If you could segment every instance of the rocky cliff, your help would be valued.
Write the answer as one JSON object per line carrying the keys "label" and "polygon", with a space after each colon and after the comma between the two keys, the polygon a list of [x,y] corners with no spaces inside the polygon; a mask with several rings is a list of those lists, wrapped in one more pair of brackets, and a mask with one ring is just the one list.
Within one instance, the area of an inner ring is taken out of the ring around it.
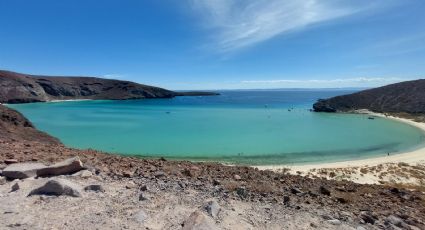
{"label": "rocky cliff", "polygon": [[367,109],[371,111],[385,113],[406,113],[415,115],[421,115],[425,114],[425,80],[421,78],[421,80],[407,81],[372,89],[370,89],[347,95],[339,96],[327,99],[318,100],[313,106],[314,110],[318,112],[336,112],[340,111],[344,112],[361,109]]}
{"label": "rocky cliff", "polygon": [[113,99],[118,100],[152,98],[169,98],[177,96],[212,95],[216,95],[215,93],[207,92],[176,92],[156,87],[125,81],[106,79],[91,77],[63,77],[43,76],[29,75],[0,70],[0,103],[16,103],[39,102],[54,100],[79,99]]}
{"label": "rocky cliff", "polygon": [[26,142],[27,141],[37,141],[42,143],[55,144],[60,144],[59,140],[49,135],[34,128],[33,124],[17,111],[10,109],[0,104],[0,139],[5,140]]}

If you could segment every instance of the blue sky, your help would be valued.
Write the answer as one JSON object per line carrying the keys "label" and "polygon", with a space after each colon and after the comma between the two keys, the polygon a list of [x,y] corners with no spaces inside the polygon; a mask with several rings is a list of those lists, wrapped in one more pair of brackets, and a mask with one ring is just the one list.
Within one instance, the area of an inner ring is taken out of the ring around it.
{"label": "blue sky", "polygon": [[0,0],[0,68],[32,74],[93,76],[124,79],[174,89],[221,89],[244,88],[323,87],[371,87],[409,79],[424,78],[425,72],[425,4],[423,0],[217,0],[166,0],[162,1],[124,0],[60,0]]}

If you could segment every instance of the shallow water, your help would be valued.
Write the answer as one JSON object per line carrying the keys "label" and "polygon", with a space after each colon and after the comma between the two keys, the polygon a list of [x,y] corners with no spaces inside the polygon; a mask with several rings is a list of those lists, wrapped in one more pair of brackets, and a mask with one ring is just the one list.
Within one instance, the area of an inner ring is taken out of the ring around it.
{"label": "shallow water", "polygon": [[67,145],[78,148],[90,148],[123,154],[196,160],[208,160],[255,165],[276,164],[294,164],[328,162],[363,158],[393,154],[416,148],[423,143],[425,136],[421,130],[405,124],[382,118],[368,119],[368,115],[314,113],[309,111],[313,102],[319,99],[351,92],[332,90],[275,90],[273,91],[223,91],[221,96],[199,97],[179,97],[171,99],[138,100],[124,101],[87,101],[21,104],[8,106],[17,109],[30,119],[38,128],[57,137]]}

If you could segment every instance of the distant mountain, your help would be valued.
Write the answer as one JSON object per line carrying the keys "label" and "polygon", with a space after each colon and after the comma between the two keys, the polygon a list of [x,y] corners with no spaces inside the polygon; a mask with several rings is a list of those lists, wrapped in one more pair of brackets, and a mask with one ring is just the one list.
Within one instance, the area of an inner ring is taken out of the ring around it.
{"label": "distant mountain", "polygon": [[106,79],[91,77],[64,77],[42,76],[30,75],[0,70],[0,103],[14,103],[43,102],[53,100],[82,99],[111,99],[118,100],[152,98],[171,98],[177,96],[196,96],[217,95],[216,93],[210,92],[176,92],[156,87],[125,81]]}
{"label": "distant mountain", "polygon": [[341,111],[343,112],[361,109],[367,109],[374,112],[399,113],[408,113],[414,115],[425,114],[425,82],[424,78],[419,80],[407,81],[376,88],[365,90],[347,95],[339,96],[327,99],[321,99],[313,105],[314,110],[320,112],[336,112]]}

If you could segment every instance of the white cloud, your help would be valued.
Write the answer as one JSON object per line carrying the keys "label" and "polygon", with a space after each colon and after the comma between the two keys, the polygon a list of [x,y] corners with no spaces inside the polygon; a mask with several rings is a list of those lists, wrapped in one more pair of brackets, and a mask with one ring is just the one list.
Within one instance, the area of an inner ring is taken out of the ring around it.
{"label": "white cloud", "polygon": [[252,45],[274,37],[278,35],[301,29],[311,25],[350,15],[372,8],[375,4],[363,0],[353,1],[319,0],[191,0],[192,6],[195,11],[199,13],[209,29],[213,29],[218,49],[224,52]]}
{"label": "white cloud", "polygon": [[405,80],[406,79],[398,78],[374,78],[358,77],[360,78],[339,79],[333,79],[325,80],[321,79],[321,80],[317,79],[297,80],[284,79],[272,80],[250,80],[242,81],[242,83],[271,83],[269,84],[278,83],[358,83],[379,82],[389,82]]}
{"label": "white cloud", "polygon": [[375,87],[398,82],[409,80],[410,79],[391,77],[387,78],[375,77],[370,78],[366,77],[357,77],[359,78],[333,79],[310,79],[300,80],[286,79],[264,80],[250,80],[240,81],[243,86],[247,88],[310,88],[330,88],[353,87]]}

